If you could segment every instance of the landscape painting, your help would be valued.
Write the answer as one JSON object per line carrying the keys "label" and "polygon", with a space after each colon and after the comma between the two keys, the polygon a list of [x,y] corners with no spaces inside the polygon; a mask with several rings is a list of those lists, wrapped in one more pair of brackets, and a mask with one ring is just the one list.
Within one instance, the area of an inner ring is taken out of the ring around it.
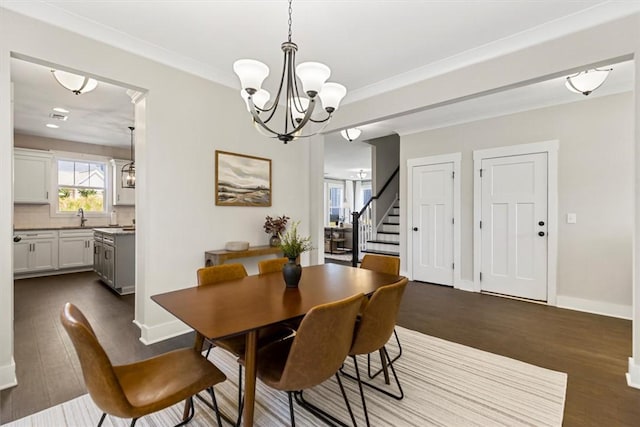
{"label": "landscape painting", "polygon": [[255,206],[266,207],[271,206],[271,159],[262,158],[216,150],[216,172],[215,193],[216,205],[225,206]]}

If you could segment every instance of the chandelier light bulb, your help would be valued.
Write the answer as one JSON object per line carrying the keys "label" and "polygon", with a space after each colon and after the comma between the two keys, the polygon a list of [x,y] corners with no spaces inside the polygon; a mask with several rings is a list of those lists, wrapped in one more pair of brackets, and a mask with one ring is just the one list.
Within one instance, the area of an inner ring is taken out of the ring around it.
{"label": "chandelier light bulb", "polygon": [[592,69],[583,71],[571,76],[566,77],[565,87],[575,93],[579,93],[587,96],[603,84],[612,69]]}
{"label": "chandelier light bulb", "polygon": [[233,67],[234,72],[237,74],[241,82],[242,89],[247,91],[249,94],[254,93],[260,90],[263,82],[269,74],[269,67],[263,63],[259,61],[251,59],[241,59],[234,62]]}
{"label": "chandelier light bulb", "polygon": [[337,83],[330,82],[324,84],[321,90],[319,95],[321,99],[323,107],[327,112],[332,113],[337,110],[341,101],[345,96],[347,91],[345,86]]}
{"label": "chandelier light bulb", "polygon": [[309,97],[313,98],[318,94],[329,77],[331,72],[329,67],[319,62],[306,62],[299,64],[296,68],[296,74],[301,81],[303,86],[303,89]]}
{"label": "chandelier light bulb", "polygon": [[[262,110],[270,99],[270,93],[262,88],[252,95],[253,102],[256,107]],[[245,102],[247,107],[247,111],[251,112],[250,107],[248,100],[249,96],[246,90],[242,90],[240,93]]]}

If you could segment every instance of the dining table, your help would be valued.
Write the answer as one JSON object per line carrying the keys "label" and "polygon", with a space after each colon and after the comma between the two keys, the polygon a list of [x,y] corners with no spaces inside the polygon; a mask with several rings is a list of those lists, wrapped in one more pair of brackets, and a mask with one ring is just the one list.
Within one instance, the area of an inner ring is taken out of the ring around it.
{"label": "dining table", "polygon": [[151,298],[170,313],[203,336],[211,340],[226,338],[238,335],[245,335],[246,344],[245,348],[244,405],[242,417],[244,426],[252,426],[254,418],[258,332],[261,328],[301,317],[317,305],[333,302],[358,294],[371,295],[377,288],[397,282],[403,277],[337,264],[323,264],[303,267],[301,279],[297,288],[287,288],[281,272],[247,276],[243,278],[218,283],[214,285],[189,287],[152,296]]}

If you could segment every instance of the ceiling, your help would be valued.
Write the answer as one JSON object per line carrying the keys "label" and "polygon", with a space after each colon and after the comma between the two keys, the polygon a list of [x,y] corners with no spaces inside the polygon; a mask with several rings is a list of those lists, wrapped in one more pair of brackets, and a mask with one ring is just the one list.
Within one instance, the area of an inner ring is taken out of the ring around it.
{"label": "ceiling", "polygon": [[[299,47],[297,61],[317,60],[328,64],[333,71],[330,80],[343,83],[349,91],[343,103],[356,101],[510,51],[528,46],[639,11],[640,2],[582,1],[436,1],[428,0],[381,1],[347,0],[340,1],[294,0],[292,39]],[[64,0],[38,1],[4,0],[1,6],[228,86],[240,89],[231,64],[238,58],[256,58],[268,64],[272,71],[264,86],[273,91],[282,60],[280,46],[287,36],[287,2],[282,0],[190,1],[141,1],[117,2]],[[75,136],[56,136],[73,140],[127,146],[132,107],[123,89],[103,83],[92,93],[75,97],[58,86],[47,68],[40,74],[14,59],[11,72],[16,81],[16,128],[28,133],[42,134],[42,117],[55,104],[67,102],[72,112],[65,126]],[[364,126],[360,141],[393,133],[404,134],[505,113],[576,100],[576,95],[565,90],[561,82],[548,81],[537,85]],[[352,142],[348,153],[340,154],[343,145],[338,135],[329,135],[326,152],[339,159],[356,158],[368,148]],[[614,86],[614,76],[623,74],[615,70],[602,88],[589,97],[605,94],[605,90],[622,91],[623,86]],[[347,169],[366,169],[359,160]],[[51,97],[36,98],[50,90]]]}

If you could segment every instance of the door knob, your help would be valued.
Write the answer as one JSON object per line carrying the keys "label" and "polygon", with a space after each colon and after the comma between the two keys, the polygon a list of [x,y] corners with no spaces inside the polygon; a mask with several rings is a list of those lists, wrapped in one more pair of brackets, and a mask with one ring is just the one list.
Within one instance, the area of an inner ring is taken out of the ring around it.
{"label": "door knob", "polygon": [[541,231],[537,234],[542,237],[543,236],[546,234],[542,231]]}
{"label": "door knob", "polygon": [[545,225],[544,221],[539,221],[538,224],[540,226],[544,226]]}
{"label": "door knob", "polygon": [[19,236],[14,236],[13,239],[14,243],[15,241],[16,243],[21,241],[23,239]]}
{"label": "door knob", "polygon": [[414,231],[418,231],[418,227],[414,227],[413,230]]}

